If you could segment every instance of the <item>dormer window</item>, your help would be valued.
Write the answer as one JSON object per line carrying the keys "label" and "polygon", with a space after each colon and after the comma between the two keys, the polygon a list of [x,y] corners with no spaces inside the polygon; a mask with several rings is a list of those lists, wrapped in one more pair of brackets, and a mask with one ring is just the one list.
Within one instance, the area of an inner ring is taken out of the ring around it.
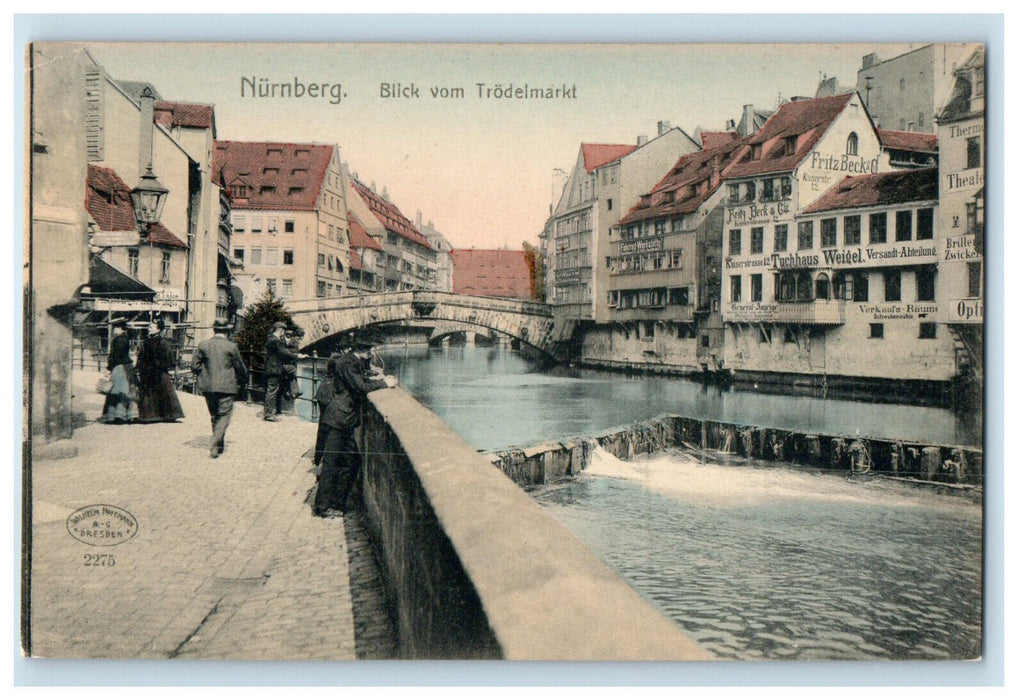
{"label": "dormer window", "polygon": [[761,159],[762,155],[762,144],[755,144],[752,148],[752,152],[751,156],[752,160],[757,160]]}
{"label": "dormer window", "polygon": [[858,155],[858,137],[856,133],[851,132],[847,138],[846,155]]}
{"label": "dormer window", "polygon": [[792,155],[796,154],[797,146],[797,136],[795,135],[785,137],[785,155]]}

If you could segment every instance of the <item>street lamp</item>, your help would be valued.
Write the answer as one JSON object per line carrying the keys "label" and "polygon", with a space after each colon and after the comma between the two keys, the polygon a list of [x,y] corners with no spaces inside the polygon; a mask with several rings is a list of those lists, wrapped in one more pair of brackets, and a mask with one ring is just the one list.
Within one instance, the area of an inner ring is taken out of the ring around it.
{"label": "street lamp", "polygon": [[141,176],[139,183],[130,193],[135,218],[142,239],[148,239],[150,226],[159,221],[169,190],[160,183],[152,170],[151,163],[147,168],[146,173]]}

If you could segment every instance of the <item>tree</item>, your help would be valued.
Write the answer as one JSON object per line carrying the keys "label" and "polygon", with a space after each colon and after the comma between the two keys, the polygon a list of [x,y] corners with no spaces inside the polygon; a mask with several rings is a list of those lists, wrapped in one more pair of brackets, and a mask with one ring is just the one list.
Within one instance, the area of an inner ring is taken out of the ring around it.
{"label": "tree", "polygon": [[258,301],[247,308],[241,327],[235,338],[237,344],[246,364],[251,370],[262,371],[264,367],[266,341],[275,322],[285,322],[287,331],[301,337],[305,332],[296,325],[280,299],[267,289]]}
{"label": "tree", "polygon": [[530,283],[531,295],[534,300],[544,302],[545,300],[545,270],[543,257],[538,249],[529,242],[525,241],[521,244],[524,252],[524,258],[528,268]]}

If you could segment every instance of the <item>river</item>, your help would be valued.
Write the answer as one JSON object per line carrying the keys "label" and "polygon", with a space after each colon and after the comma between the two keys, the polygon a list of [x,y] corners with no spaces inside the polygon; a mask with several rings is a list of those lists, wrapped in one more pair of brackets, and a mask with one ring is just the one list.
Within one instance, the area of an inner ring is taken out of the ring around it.
{"label": "river", "polygon": [[[671,453],[625,463],[601,451],[593,463],[573,482],[535,494],[538,502],[696,641],[726,659],[972,659],[981,654],[982,509],[977,501],[908,484],[751,462],[732,467],[698,463],[688,456]],[[629,377],[592,371],[535,371],[515,351],[468,346],[439,349],[413,348],[381,353],[388,371],[477,449],[491,450],[592,433],[666,412],[767,427],[957,444],[978,444],[972,422],[943,409],[764,394],[705,387],[683,379]]]}

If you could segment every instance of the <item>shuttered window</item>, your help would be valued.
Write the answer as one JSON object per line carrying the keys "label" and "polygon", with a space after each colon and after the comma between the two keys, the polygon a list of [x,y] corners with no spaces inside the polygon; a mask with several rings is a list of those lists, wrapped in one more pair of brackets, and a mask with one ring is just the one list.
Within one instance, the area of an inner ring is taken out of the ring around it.
{"label": "shuttered window", "polygon": [[98,68],[88,68],[85,74],[85,117],[86,139],[86,159],[91,162],[104,160],[104,133],[103,129],[104,117],[103,84],[103,70]]}

